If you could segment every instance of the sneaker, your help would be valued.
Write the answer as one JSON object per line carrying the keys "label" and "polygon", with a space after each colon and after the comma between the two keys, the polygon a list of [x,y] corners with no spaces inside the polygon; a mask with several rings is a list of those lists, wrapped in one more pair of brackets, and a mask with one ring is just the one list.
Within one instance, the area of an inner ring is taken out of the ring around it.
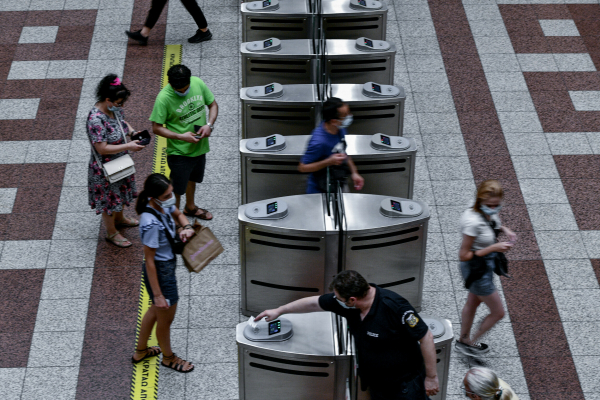
{"label": "sneaker", "polygon": [[482,343],[474,343],[473,345],[469,345],[458,341],[455,344],[455,348],[460,352],[468,356],[475,357],[479,357],[489,352],[489,345]]}
{"label": "sneaker", "polygon": [[128,37],[136,41],[140,44],[143,45],[147,45],[148,39],[148,37],[146,37],[141,34],[141,30],[137,30],[139,31],[127,31],[125,32]]}
{"label": "sneaker", "polygon": [[198,29],[195,35],[189,38],[188,41],[190,43],[198,43],[209,40],[212,38],[212,34],[209,29],[205,32],[203,32],[199,29]]}

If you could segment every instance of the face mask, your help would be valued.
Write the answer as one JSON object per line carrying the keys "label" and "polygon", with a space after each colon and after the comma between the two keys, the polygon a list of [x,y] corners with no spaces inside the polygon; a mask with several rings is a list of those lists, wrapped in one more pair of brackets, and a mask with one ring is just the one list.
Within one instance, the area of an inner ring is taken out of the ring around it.
{"label": "face mask", "polygon": [[165,210],[176,204],[176,199],[174,195],[172,194],[170,198],[164,201],[161,201],[155,198],[155,201]]}
{"label": "face mask", "polygon": [[353,115],[350,114],[343,119],[341,124],[340,127],[343,128],[347,128],[352,124],[353,120]]}
{"label": "face mask", "polygon": [[354,306],[349,306],[345,304],[345,303],[340,300],[336,298],[336,300],[340,305],[341,306],[346,309],[356,309],[356,307]]}
{"label": "face mask", "polygon": [[190,90],[189,86],[188,88],[184,93],[180,93],[180,92],[174,90],[177,95],[181,97],[183,97],[187,96]]}
{"label": "face mask", "polygon": [[487,207],[489,206],[481,205],[480,208],[482,212],[489,216],[492,216],[500,212],[500,211],[502,207],[501,205],[497,207],[494,209]]}
{"label": "face mask", "polygon": [[113,112],[120,111],[122,107],[123,106],[110,106],[108,107],[107,107],[109,111]]}

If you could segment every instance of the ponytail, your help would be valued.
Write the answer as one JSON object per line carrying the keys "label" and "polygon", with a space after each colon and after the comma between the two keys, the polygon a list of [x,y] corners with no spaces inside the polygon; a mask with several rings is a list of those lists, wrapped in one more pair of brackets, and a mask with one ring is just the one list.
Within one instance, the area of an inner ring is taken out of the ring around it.
{"label": "ponytail", "polygon": [[168,188],[171,183],[170,180],[163,175],[158,173],[154,173],[148,176],[144,184],[144,189],[139,193],[136,204],[135,209],[137,214],[139,215],[143,213],[148,205],[149,201],[149,198],[156,198],[162,195]]}

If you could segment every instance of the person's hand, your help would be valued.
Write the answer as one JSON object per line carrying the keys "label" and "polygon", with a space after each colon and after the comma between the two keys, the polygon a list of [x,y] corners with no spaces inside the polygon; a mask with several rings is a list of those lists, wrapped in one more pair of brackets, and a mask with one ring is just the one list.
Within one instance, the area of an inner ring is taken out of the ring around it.
{"label": "person's hand", "polygon": [[127,143],[127,147],[126,150],[132,151],[136,152],[141,150],[145,148],[146,147],[139,144],[139,140],[135,140]]}
{"label": "person's hand", "polygon": [[509,250],[513,247],[513,244],[510,242],[500,242],[493,245],[493,251],[496,252],[505,252]]}
{"label": "person's hand", "polygon": [[211,135],[212,131],[208,125],[204,125],[198,130],[197,135],[200,135],[200,139],[208,137]]}
{"label": "person's hand", "polygon": [[511,229],[504,227],[504,232],[508,238],[508,241],[513,243],[517,241],[517,236]]}
{"label": "person's hand", "polygon": [[342,164],[347,157],[347,155],[343,153],[334,153],[334,154],[327,158],[327,165],[331,166],[340,165]]}
{"label": "person's hand", "polygon": [[157,308],[165,310],[169,308],[169,306],[164,296],[162,295],[158,296],[155,296],[154,299],[154,304]]}
{"label": "person's hand", "polygon": [[268,310],[264,311],[257,316],[254,320],[256,322],[260,321],[262,318],[266,317],[266,321],[268,322],[277,319],[281,314],[276,310],[278,309],[270,309],[272,310]]}
{"label": "person's hand", "polygon": [[192,228],[188,228],[179,232],[180,238],[185,244],[188,240],[190,238],[195,234],[195,232]]}
{"label": "person's hand", "polygon": [[439,381],[437,375],[435,377],[431,377],[427,376],[425,378],[424,384],[427,396],[432,396],[436,395],[439,391]]}
{"label": "person's hand", "polygon": [[360,190],[363,188],[364,184],[364,178],[362,178],[362,176],[357,173],[353,173],[351,176],[351,178],[352,178],[355,190]]}
{"label": "person's hand", "polygon": [[178,139],[182,140],[189,143],[197,143],[199,140],[199,138],[195,137],[196,133],[192,132],[185,132],[184,134],[178,135],[180,136]]}

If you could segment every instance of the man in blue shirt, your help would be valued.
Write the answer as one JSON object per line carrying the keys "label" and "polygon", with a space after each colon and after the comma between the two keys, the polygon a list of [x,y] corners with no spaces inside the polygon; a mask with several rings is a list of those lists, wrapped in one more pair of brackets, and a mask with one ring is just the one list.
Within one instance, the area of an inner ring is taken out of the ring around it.
{"label": "man in blue shirt", "polygon": [[[342,168],[345,163],[350,171],[350,176],[356,190],[361,190],[364,184],[364,180],[358,173],[356,167],[351,159],[345,152],[345,143],[344,138],[346,134],[346,129],[352,122],[352,117],[349,106],[340,99],[333,97],[324,102],[322,115],[323,121],[318,127],[313,130],[310,141],[298,167],[299,172],[310,173],[308,180],[307,193],[319,193],[327,191],[322,186],[318,184],[318,175],[326,173],[326,167],[340,166]],[[341,141],[343,148],[338,148]]]}

